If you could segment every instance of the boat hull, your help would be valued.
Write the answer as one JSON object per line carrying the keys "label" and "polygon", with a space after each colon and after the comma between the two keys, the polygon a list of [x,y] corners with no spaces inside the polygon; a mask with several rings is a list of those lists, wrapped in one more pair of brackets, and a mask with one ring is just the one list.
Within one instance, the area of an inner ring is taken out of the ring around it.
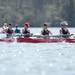
{"label": "boat hull", "polygon": [[41,38],[30,38],[27,37],[23,38],[15,38],[17,39],[13,38],[8,38],[0,39],[0,42],[15,42],[19,43],[17,42],[22,43],[60,43],[64,42],[69,43],[75,43],[75,38],[71,39],[71,38],[66,39],[60,38],[45,38],[47,39]]}
{"label": "boat hull", "polygon": [[61,38],[63,39],[59,38],[54,38],[50,39],[49,37],[49,39],[37,38],[17,38],[17,42],[21,42],[32,43],[55,43],[64,42],[71,43],[75,43],[75,39],[69,39],[71,38],[65,39]]}

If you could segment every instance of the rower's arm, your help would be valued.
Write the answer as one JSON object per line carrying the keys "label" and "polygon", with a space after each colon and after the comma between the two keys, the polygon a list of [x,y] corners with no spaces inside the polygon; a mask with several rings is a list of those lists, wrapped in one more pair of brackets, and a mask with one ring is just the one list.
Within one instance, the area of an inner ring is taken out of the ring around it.
{"label": "rower's arm", "polygon": [[48,32],[52,35],[53,35],[51,31]]}
{"label": "rower's arm", "polygon": [[62,34],[62,30],[60,30],[60,34]]}
{"label": "rower's arm", "polygon": [[25,29],[22,29],[21,34],[23,34],[24,30]]}
{"label": "rower's arm", "polygon": [[70,34],[70,31],[68,29],[68,34]]}
{"label": "rower's arm", "polygon": [[41,30],[41,35],[43,35],[43,30]]}

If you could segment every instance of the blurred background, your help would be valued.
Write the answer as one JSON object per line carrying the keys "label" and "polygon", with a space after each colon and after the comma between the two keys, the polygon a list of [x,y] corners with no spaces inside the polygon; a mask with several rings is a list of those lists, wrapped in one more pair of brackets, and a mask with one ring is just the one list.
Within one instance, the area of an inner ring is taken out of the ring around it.
{"label": "blurred background", "polygon": [[23,24],[25,21],[29,21],[32,28],[33,27],[38,27],[43,26],[41,25],[45,22],[49,23],[49,25],[53,27],[57,27],[60,26],[59,23],[64,20],[68,21],[70,27],[74,27],[75,25],[75,20],[74,22],[75,18],[75,0],[0,0],[0,27],[4,22],[11,23],[14,25],[17,23],[20,25],[18,26],[23,26]]}

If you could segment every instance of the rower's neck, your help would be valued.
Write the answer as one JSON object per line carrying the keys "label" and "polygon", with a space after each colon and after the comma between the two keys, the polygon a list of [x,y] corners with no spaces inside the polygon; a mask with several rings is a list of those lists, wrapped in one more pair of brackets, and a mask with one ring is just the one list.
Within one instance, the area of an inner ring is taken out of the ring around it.
{"label": "rower's neck", "polygon": [[48,30],[48,28],[44,29],[42,30]]}

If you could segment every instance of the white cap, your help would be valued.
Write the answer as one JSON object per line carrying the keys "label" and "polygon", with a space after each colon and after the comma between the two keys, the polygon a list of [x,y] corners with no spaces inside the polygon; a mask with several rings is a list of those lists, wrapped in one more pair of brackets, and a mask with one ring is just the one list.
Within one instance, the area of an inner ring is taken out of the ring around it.
{"label": "white cap", "polygon": [[4,26],[8,24],[6,23],[4,23]]}
{"label": "white cap", "polygon": [[60,25],[64,25],[68,26],[68,22],[66,21],[64,21],[60,23]]}

